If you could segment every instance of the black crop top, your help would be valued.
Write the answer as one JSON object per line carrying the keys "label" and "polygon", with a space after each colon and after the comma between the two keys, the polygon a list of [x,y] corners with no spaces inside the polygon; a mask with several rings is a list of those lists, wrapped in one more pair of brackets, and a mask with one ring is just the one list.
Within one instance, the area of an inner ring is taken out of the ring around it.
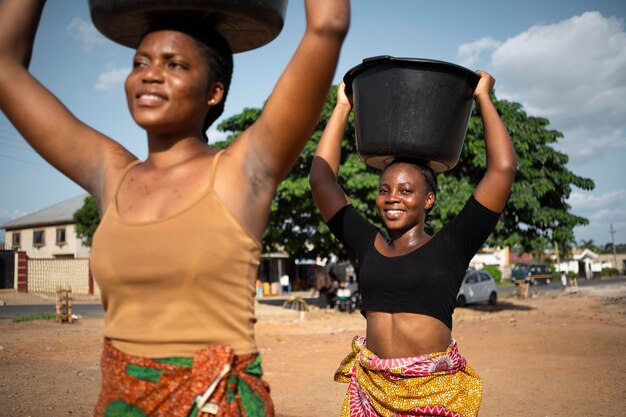
{"label": "black crop top", "polygon": [[380,230],[358,214],[351,204],[340,209],[328,222],[329,228],[338,239],[357,256],[359,267],[359,284],[362,300],[361,312],[373,311],[406,312],[429,315],[441,321],[452,330],[452,317],[461,283],[470,261],[483,244],[497,223],[499,216],[479,203],[471,196],[459,214],[422,246],[405,255],[394,257],[383,256],[374,248],[374,240]]}

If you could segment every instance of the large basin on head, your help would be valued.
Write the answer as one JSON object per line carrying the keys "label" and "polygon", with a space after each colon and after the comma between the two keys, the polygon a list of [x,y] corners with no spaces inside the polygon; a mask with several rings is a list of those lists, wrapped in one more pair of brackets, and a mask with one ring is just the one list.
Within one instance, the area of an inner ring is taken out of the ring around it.
{"label": "large basin on head", "polygon": [[396,157],[406,157],[424,160],[437,172],[450,170],[458,163],[473,105],[473,92],[480,78],[476,73],[458,65],[442,61],[414,58],[396,58],[387,55],[365,59],[346,73],[344,77],[347,93],[353,95],[358,155],[365,163],[376,168],[383,168]]}
{"label": "large basin on head", "polygon": [[161,20],[170,18],[199,19],[219,32],[228,42],[233,52],[243,52],[263,46],[273,40],[282,31],[287,0],[89,0],[90,15],[97,29],[107,37],[117,43],[133,48],[137,47],[142,37],[155,19]]}

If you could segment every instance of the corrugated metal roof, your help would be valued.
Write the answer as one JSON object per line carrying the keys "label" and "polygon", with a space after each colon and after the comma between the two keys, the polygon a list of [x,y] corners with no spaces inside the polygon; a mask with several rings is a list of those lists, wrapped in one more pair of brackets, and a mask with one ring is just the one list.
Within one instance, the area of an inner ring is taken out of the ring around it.
{"label": "corrugated metal roof", "polygon": [[69,223],[74,223],[73,214],[84,205],[84,200],[89,194],[83,194],[81,195],[19,218],[13,220],[0,226],[0,228],[10,230],[50,224]]}

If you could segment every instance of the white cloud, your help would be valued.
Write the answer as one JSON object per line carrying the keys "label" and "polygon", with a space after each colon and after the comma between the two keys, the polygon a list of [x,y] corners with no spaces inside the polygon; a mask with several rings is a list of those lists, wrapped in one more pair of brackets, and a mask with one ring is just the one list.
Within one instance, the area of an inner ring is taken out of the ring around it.
{"label": "white cloud", "polygon": [[66,28],[66,33],[72,38],[81,43],[83,50],[88,52],[92,52],[95,46],[106,43],[105,39],[97,30],[92,23],[81,18],[75,17]]}
{"label": "white cloud", "polygon": [[130,71],[130,67],[122,67],[120,68],[111,68],[104,72],[99,75],[96,83],[93,89],[100,91],[113,94],[120,94],[123,90],[123,84]]}
{"label": "white cloud", "polygon": [[626,189],[621,189],[603,194],[599,194],[592,192],[573,192],[568,201],[572,208],[572,212],[590,220],[590,225],[575,228],[575,233],[578,238],[582,240],[592,239],[597,243],[603,244],[611,241],[610,229],[612,224],[614,230],[616,230],[615,239],[616,243],[622,243],[626,242]]}
{"label": "white cloud", "polygon": [[626,203],[626,189],[620,189],[604,194],[598,195],[586,192],[572,192],[568,201],[568,202],[574,209],[584,211],[594,211],[610,206],[622,204]]}
{"label": "white cloud", "polygon": [[[491,56],[490,69],[498,80],[496,87],[498,97],[522,103],[529,114],[548,118],[551,123],[550,127],[563,132],[565,136],[559,143],[559,148],[570,156],[570,160],[576,164],[610,152],[626,150],[626,37],[623,20],[613,17],[603,17],[599,12],[588,12],[551,25],[537,25],[520,34],[508,39],[498,46]],[[472,51],[480,49],[480,45],[489,43],[480,40],[465,46],[465,53],[469,60],[478,55]]]}
{"label": "white cloud", "polygon": [[459,59],[459,63],[465,67],[472,68],[478,63],[483,53],[494,50],[500,46],[500,42],[490,37],[485,37],[470,43],[466,43],[459,46],[457,52]]}

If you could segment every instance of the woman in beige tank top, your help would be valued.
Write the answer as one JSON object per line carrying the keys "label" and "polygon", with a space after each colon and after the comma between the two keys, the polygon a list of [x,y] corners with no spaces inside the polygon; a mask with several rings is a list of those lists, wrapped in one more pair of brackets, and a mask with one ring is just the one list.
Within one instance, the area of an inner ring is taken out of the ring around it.
{"label": "woman in beige tank top", "polygon": [[[204,132],[221,113],[230,81],[232,56],[223,43],[182,27],[163,26],[146,33],[137,48],[132,70],[126,81],[127,102],[133,118],[147,133],[148,157],[142,162],[117,142],[77,120],[60,101],[27,71],[37,27],[44,8],[45,0],[5,0],[0,5],[0,108],[34,149],[51,164],[90,193],[97,202],[101,216],[110,216],[129,236],[151,226],[167,228],[167,223],[196,207],[210,194],[211,203],[227,221],[213,219],[213,223],[234,225],[233,235],[248,246],[243,250],[256,255],[276,188],[290,169],[316,125],[337,64],[340,49],[349,25],[349,0],[305,0],[306,27],[302,40],[271,94],[259,119],[216,159],[217,149],[208,145]],[[221,341],[219,335],[206,334],[207,345],[188,328],[193,337],[188,340],[162,340],[163,334],[176,334],[177,321],[167,323],[167,316],[155,320],[141,310],[151,301],[126,283],[145,283],[146,291],[158,291],[163,282],[139,275],[113,281],[110,294],[104,294],[107,330],[102,361],[103,385],[96,416],[121,411],[141,415],[187,416],[199,411],[228,416],[251,416],[274,415],[267,385],[262,381],[250,323],[234,323],[211,316],[196,320],[220,324],[201,329],[217,327],[230,336]],[[112,246],[103,230],[100,247],[123,246],[114,256],[102,249],[92,262],[100,265],[95,273],[97,282],[102,277],[102,287],[107,287],[107,265],[126,255],[124,241]],[[188,270],[188,279],[174,289],[182,296],[194,292],[194,280],[211,279]],[[144,326],[136,332],[109,313],[123,311],[129,323],[138,322]],[[167,310],[171,301],[173,314],[185,314],[173,296],[161,307]],[[221,246],[219,239],[231,240],[220,231],[213,236],[215,248]],[[248,270],[237,285],[247,288],[250,274]],[[250,326],[250,334],[233,332],[228,329]],[[253,310],[253,298],[246,298],[244,308]],[[169,265],[145,265],[158,272]],[[177,358],[163,358],[163,352],[173,352]],[[195,229],[180,232],[193,236]],[[190,354],[189,347],[198,346],[198,350]]]}

